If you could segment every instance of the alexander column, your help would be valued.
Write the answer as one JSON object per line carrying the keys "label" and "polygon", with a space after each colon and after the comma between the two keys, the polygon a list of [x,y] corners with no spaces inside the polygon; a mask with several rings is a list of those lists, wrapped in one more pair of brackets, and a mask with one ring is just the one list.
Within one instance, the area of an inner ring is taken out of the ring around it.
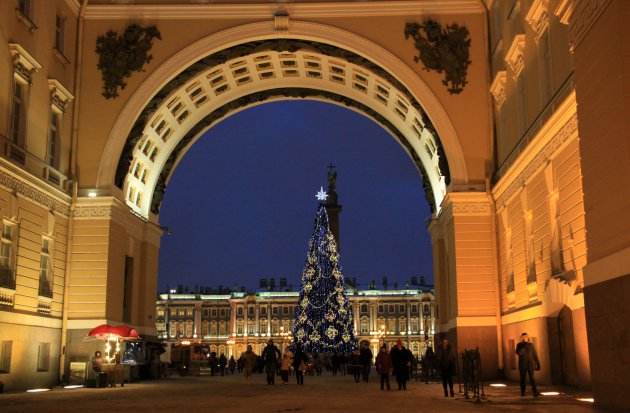
{"label": "alexander column", "polygon": [[338,196],[335,190],[337,173],[335,170],[335,166],[331,162],[327,169],[329,169],[328,176],[328,186],[327,191],[328,197],[325,205],[329,218],[329,226],[337,244],[338,251],[341,250],[340,242],[339,223],[339,215],[342,209],[342,206],[338,204]]}

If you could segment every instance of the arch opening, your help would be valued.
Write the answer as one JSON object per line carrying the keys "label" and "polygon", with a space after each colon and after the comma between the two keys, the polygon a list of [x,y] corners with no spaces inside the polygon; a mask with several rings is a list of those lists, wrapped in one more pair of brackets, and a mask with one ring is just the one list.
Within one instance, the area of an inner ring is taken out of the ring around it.
{"label": "arch opening", "polygon": [[444,148],[429,117],[410,91],[392,75],[378,65],[350,51],[324,43],[300,40],[279,39],[245,43],[214,53],[199,60],[181,72],[161,89],[144,108],[127,138],[117,166],[115,184],[123,190],[126,202],[132,210],[145,217],[157,212],[172,169],[189,145],[217,121],[242,108],[280,97],[288,99],[320,99],[348,106],[374,119],[392,134],[405,149],[423,176],[427,198],[434,212],[438,210],[451,178]]}

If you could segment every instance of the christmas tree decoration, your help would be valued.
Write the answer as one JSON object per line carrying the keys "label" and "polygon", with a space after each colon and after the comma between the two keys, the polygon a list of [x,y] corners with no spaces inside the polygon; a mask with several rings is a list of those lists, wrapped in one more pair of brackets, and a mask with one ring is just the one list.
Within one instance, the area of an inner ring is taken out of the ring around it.
{"label": "christmas tree decoration", "polygon": [[330,230],[328,216],[325,206],[327,194],[321,187],[316,197],[320,202],[316,215],[314,232],[310,240],[305,267],[302,276],[302,288],[300,292],[293,331],[295,344],[300,345],[304,352],[348,352],[357,348],[357,342],[353,324],[353,317],[346,291],[345,283],[341,268],[337,246],[333,235]]}

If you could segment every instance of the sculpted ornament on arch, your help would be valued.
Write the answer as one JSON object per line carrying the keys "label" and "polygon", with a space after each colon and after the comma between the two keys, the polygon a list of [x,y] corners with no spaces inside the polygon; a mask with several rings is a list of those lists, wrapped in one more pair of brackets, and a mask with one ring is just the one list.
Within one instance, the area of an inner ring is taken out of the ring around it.
{"label": "sculpted ornament on arch", "polygon": [[419,55],[414,57],[414,62],[422,61],[426,71],[434,70],[440,73],[445,72],[445,78],[442,82],[451,94],[460,94],[467,83],[467,66],[472,63],[469,59],[469,49],[471,41],[468,30],[465,26],[461,26],[456,23],[452,25],[446,25],[446,29],[442,29],[440,24],[432,20],[427,20],[424,24],[408,23],[405,28],[405,39],[412,37]]}

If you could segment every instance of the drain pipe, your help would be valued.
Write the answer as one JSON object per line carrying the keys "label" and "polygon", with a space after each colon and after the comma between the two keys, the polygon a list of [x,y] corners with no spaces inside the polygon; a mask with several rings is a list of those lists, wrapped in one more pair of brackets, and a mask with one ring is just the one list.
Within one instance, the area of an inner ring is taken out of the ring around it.
{"label": "drain pipe", "polygon": [[71,273],[71,259],[73,242],[74,220],[74,212],[76,208],[78,185],[76,173],[77,159],[78,135],[79,112],[80,102],[80,91],[82,56],[83,33],[84,19],[86,9],[88,4],[88,0],[82,0],[80,7],[78,19],[75,61],[74,88],[74,101],[72,117],[72,129],[70,155],[70,172],[69,176],[71,180],[71,197],[68,221],[68,234],[64,283],[64,289],[62,311],[61,339],[60,352],[59,377],[60,382],[67,376],[66,365],[66,351],[68,328],[68,316],[70,273]]}

